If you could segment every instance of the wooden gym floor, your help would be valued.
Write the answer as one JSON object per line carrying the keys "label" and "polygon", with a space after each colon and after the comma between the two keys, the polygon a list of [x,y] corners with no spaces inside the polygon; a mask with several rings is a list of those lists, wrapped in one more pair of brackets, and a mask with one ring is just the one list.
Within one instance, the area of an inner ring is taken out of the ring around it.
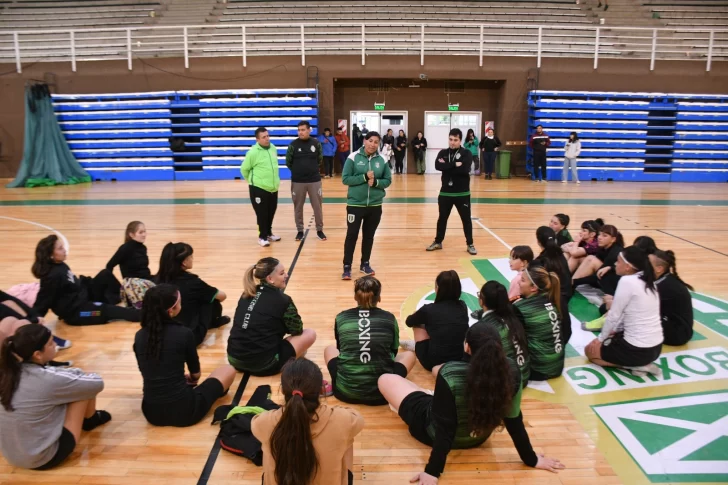
{"label": "wooden gym floor", "polygon": [[[53,231],[64,235],[70,247],[68,262],[76,274],[93,275],[103,267],[122,241],[125,224],[136,218],[146,223],[151,270],[156,271],[162,246],[169,241],[184,241],[195,247],[195,273],[228,294],[224,312],[232,318],[240,292],[242,272],[262,256],[273,255],[287,266],[296,263],[287,291],[296,303],[306,327],[316,329],[319,338],[307,356],[324,368],[323,348],[335,342],[332,329],[335,313],[353,306],[352,283],[340,281],[345,230],[345,188],[338,177],[324,182],[326,242],[316,239],[310,206],[305,207],[305,219],[311,229],[303,243],[296,243],[289,183],[283,182],[273,231],[284,239],[267,249],[256,245],[257,231],[246,183],[239,181],[153,183],[99,183],[76,186],[29,189],[0,189],[0,288],[33,281],[30,271],[36,241]],[[439,176],[394,176],[376,239],[371,263],[383,284],[382,307],[398,315],[402,339],[412,334],[403,321],[418,299],[429,291],[439,270],[454,269],[480,286],[484,280],[471,261],[507,257],[509,245],[528,244],[536,248],[535,229],[559,211],[571,215],[573,235],[583,220],[600,217],[621,229],[628,243],[641,234],[653,237],[660,248],[676,251],[681,276],[703,293],[728,301],[728,191],[725,184],[652,184],[628,183],[536,184],[522,179],[473,181],[474,240],[479,253],[474,259],[467,255],[459,219],[453,210],[443,251],[428,254],[423,250],[435,236]],[[76,366],[103,375],[106,385],[98,404],[113,415],[111,423],[85,435],[64,466],[44,473],[15,469],[0,458],[0,483],[29,484],[44,480],[56,484],[260,484],[261,470],[245,459],[212,449],[219,427],[210,425],[211,416],[187,429],[149,427],[140,412],[141,380],[131,346],[138,324],[116,323],[94,327],[70,327],[62,323],[51,324],[57,334],[74,342],[59,358],[75,360]],[[617,433],[599,420],[591,406],[646,398],[727,389],[725,378],[610,393],[578,394],[563,376],[551,382],[552,392],[528,389],[522,408],[535,450],[560,459],[568,468],[558,474],[523,467],[506,431],[495,433],[482,448],[450,452],[442,484],[645,484],[654,480],[647,466],[620,445]],[[366,419],[366,427],[355,443],[355,482],[383,484],[405,483],[426,464],[430,450],[410,437],[399,417],[385,407],[359,407]],[[211,332],[199,350],[204,375],[225,362],[229,326]],[[269,384],[278,399],[279,378],[251,378],[242,388],[240,375],[220,405],[237,398],[244,404],[258,385]],[[704,339],[685,348],[727,347],[724,334],[696,324]],[[410,379],[426,388],[433,388],[433,378],[417,364]],[[567,360],[567,367],[586,363],[582,355]]]}

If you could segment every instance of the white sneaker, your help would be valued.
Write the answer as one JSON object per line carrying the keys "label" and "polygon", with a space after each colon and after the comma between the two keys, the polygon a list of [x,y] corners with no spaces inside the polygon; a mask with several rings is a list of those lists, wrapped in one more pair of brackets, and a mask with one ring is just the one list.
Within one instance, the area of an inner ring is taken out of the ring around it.
{"label": "white sneaker", "polygon": [[400,347],[404,350],[415,352],[415,341],[413,340],[400,340]]}
{"label": "white sneaker", "polygon": [[258,243],[261,247],[266,247],[270,246],[270,242],[268,240],[264,239],[260,239],[259,238]]}
{"label": "white sneaker", "polygon": [[563,183],[561,184],[565,184],[568,182],[565,180],[560,181]]}
{"label": "white sneaker", "polygon": [[626,367],[632,374],[636,376],[643,377],[649,374],[654,375],[658,377],[662,375],[662,370],[656,364],[652,363],[644,366]]}
{"label": "white sneaker", "polygon": [[267,240],[271,242],[277,242],[281,240],[281,237],[276,235],[272,235],[268,236]]}
{"label": "white sneaker", "polygon": [[580,185],[580,181],[576,181],[577,186],[579,183]]}

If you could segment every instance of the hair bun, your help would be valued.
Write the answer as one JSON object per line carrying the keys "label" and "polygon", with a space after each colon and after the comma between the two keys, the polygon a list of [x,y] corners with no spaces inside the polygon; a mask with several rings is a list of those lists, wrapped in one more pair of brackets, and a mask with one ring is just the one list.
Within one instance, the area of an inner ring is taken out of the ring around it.
{"label": "hair bun", "polygon": [[595,222],[603,226],[604,224],[605,226],[605,222],[602,218],[599,218],[595,219]]}

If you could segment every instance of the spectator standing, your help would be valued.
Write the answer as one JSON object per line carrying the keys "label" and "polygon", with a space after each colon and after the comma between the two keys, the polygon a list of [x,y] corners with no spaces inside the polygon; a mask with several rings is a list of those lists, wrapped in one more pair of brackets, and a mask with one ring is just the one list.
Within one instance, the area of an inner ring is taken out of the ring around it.
{"label": "spectator standing", "polygon": [[464,143],[464,147],[470,151],[472,155],[473,163],[474,175],[480,175],[480,170],[479,147],[479,141],[473,130],[469,129],[467,133],[466,138]]}
{"label": "spectator standing", "polygon": [[318,140],[322,147],[325,174],[323,178],[331,178],[333,175],[333,167],[334,159],[337,149],[337,143],[336,138],[332,136],[330,128],[325,128],[324,134],[318,136]]}
{"label": "spectator standing", "polygon": [[350,140],[346,133],[340,128],[337,128],[335,137],[337,144],[337,158],[340,164],[340,169],[343,173],[343,167],[346,160],[349,154],[350,150]]}
{"label": "spectator standing", "polygon": [[426,157],[427,141],[424,137],[422,131],[418,131],[415,139],[413,139],[411,143],[414,151],[414,155],[416,164],[417,174],[422,175],[426,172]]}
{"label": "spectator standing", "polygon": [[407,145],[407,138],[404,130],[399,130],[399,135],[396,139],[395,144],[395,148],[394,153],[396,174],[403,174],[403,161],[406,155]]}
{"label": "spectator standing", "polygon": [[486,135],[482,140],[479,146],[483,151],[485,178],[487,180],[492,180],[492,175],[494,168],[498,148],[501,146],[501,142],[498,137],[494,135],[494,129],[488,129]]}
{"label": "spectator standing", "polygon": [[576,132],[571,132],[569,138],[566,142],[565,147],[565,156],[562,174],[562,183],[568,183],[568,170],[571,169],[572,173],[572,179],[576,184],[580,184],[577,171],[577,158],[581,151],[581,143]]}
{"label": "spectator standing", "polygon": [[536,132],[532,134],[529,143],[533,153],[533,180],[537,182],[546,182],[547,178],[547,160],[546,156],[547,150],[551,143],[550,137],[543,131],[542,125],[538,125],[536,128]]}

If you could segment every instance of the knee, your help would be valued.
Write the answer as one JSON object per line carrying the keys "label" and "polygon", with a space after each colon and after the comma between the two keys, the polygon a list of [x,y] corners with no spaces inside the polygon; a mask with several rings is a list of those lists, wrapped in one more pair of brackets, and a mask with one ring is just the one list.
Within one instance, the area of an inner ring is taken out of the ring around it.
{"label": "knee", "polygon": [[317,332],[313,329],[305,329],[302,335],[306,337],[307,340],[311,342],[312,345],[316,340],[317,336]]}

